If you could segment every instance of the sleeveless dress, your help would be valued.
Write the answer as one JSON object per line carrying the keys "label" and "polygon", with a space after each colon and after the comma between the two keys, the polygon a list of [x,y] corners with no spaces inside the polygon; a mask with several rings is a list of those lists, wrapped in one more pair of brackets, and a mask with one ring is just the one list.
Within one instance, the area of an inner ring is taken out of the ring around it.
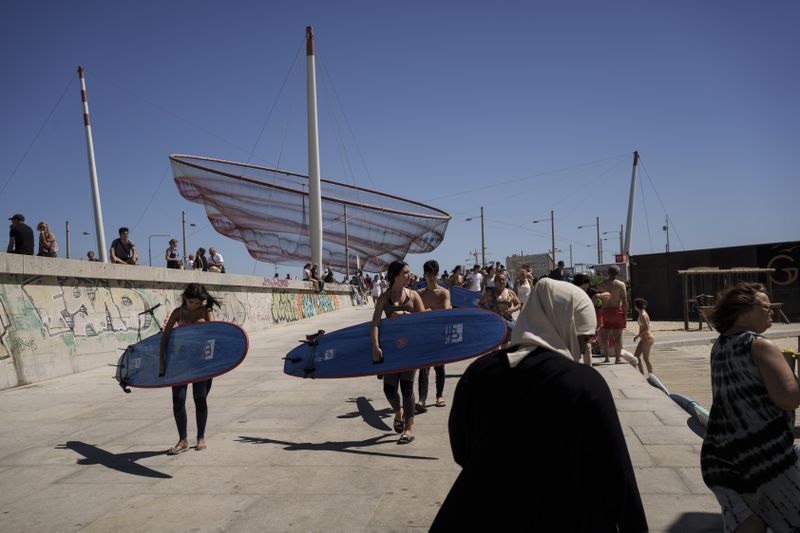
{"label": "sleeveless dress", "polygon": [[772,402],[757,368],[752,360],[751,349],[753,341],[761,336],[749,330],[732,335],[719,337],[711,350],[711,368],[713,403],[701,452],[701,469],[704,480],[720,502],[726,531],[733,531],[751,514],[756,514],[774,531],[800,531],[800,460],[794,442],[792,413],[782,410]]}

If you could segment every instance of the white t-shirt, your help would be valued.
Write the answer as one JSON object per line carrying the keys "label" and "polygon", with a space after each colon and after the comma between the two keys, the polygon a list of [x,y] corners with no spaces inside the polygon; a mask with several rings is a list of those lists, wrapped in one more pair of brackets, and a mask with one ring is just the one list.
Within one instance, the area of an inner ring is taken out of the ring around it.
{"label": "white t-shirt", "polygon": [[223,258],[218,252],[210,256],[210,265],[222,266],[224,262]]}
{"label": "white t-shirt", "polygon": [[470,272],[467,276],[468,285],[467,289],[476,292],[480,292],[481,289],[481,285],[483,277],[480,272]]}

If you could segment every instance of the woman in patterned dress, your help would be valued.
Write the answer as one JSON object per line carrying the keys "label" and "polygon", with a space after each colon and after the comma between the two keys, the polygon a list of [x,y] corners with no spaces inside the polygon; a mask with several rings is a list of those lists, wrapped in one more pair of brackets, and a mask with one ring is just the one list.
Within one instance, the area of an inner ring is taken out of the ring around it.
{"label": "woman in patterned dress", "polygon": [[760,335],[770,327],[772,314],[769,298],[761,284],[741,283],[723,292],[709,316],[710,322],[721,334],[711,350],[711,367],[713,403],[701,453],[701,468],[704,480],[721,504],[725,532],[767,531],[767,526],[774,532],[800,531],[800,449],[794,445],[794,411],[800,404],[800,386],[776,344]]}

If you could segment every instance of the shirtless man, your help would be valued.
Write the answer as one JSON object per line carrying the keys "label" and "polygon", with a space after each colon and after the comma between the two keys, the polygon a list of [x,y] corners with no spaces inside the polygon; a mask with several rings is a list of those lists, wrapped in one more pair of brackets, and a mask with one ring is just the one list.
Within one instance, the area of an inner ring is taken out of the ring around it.
{"label": "shirtless man", "polygon": [[613,265],[608,268],[608,279],[598,285],[598,291],[610,293],[609,299],[603,301],[601,312],[603,326],[599,331],[599,340],[604,362],[609,362],[608,345],[609,333],[614,341],[615,364],[620,364],[621,351],[622,331],[626,326],[626,319],[628,311],[627,291],[625,283],[616,279],[619,273],[619,268]]}
{"label": "shirtless man", "polygon": [[[450,292],[437,284],[439,265],[437,261],[429,260],[423,266],[426,287],[419,291],[425,310],[451,309]],[[430,368],[424,368],[419,370],[419,379],[418,383],[419,399],[415,407],[416,411],[421,413],[427,411],[426,401],[429,387],[429,376]],[[443,392],[445,380],[445,374],[444,365],[438,365],[434,366],[436,376],[436,407],[444,407],[446,403],[443,397]]]}

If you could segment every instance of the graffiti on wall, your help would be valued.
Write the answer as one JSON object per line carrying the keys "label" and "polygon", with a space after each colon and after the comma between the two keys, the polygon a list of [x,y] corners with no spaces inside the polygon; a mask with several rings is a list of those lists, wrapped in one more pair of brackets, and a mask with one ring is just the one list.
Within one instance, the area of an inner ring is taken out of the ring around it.
{"label": "graffiti on wall", "polygon": [[266,287],[277,288],[289,288],[289,280],[287,279],[274,278],[264,277],[262,283],[262,285]]}
{"label": "graffiti on wall", "polygon": [[127,281],[105,280],[94,280],[78,278],[57,278],[57,284],[44,283],[42,278],[35,278],[22,284],[22,289],[49,335],[54,336],[70,333],[77,337],[93,337],[105,332],[110,332],[146,330],[151,326],[151,314],[139,314],[149,307],[144,298]]}
{"label": "graffiti on wall", "polygon": [[314,294],[309,293],[301,294],[291,293],[280,291],[275,291],[272,300],[272,318],[275,323],[283,323],[311,317],[341,309],[341,306],[336,295],[328,293]]}
{"label": "graffiti on wall", "polygon": [[11,349],[9,337],[9,331],[11,324],[10,319],[6,310],[4,302],[0,299],[0,360],[6,359],[10,357],[12,352]]}

